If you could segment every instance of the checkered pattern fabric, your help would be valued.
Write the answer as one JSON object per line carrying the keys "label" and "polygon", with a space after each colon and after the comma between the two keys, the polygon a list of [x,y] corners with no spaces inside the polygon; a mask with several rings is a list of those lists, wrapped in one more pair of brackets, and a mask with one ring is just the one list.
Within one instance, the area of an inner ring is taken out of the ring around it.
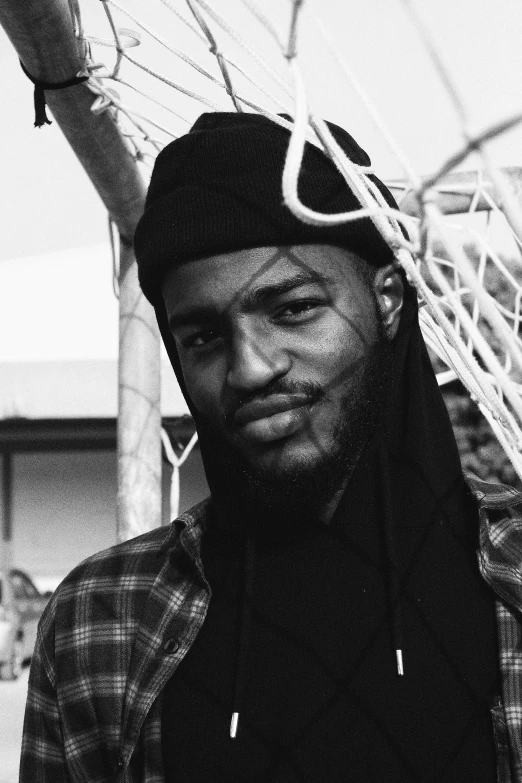
{"label": "checkered pattern fabric", "polygon": [[[480,532],[479,565],[482,576],[497,595],[497,615],[502,695],[502,704],[493,710],[493,716],[499,766],[503,776],[499,780],[519,783],[522,779],[522,628],[521,624],[522,598],[522,495],[511,487],[479,481],[474,477],[467,481],[479,507]],[[511,764],[507,762],[508,748]]]}
{"label": "checkered pattern fabric", "polygon": [[[160,528],[91,557],[71,572],[54,594],[42,618],[30,674],[20,773],[20,783],[109,783],[164,783],[161,745],[161,691],[192,643],[204,620],[209,601],[209,591],[203,575],[200,553],[201,536],[205,529],[208,501],[204,501],[167,527]],[[502,696],[492,712],[498,759],[500,783],[522,783],[522,546],[522,495],[507,487],[479,481],[467,475],[468,484],[479,506],[480,532],[479,562],[482,576],[497,594],[497,608]]]}

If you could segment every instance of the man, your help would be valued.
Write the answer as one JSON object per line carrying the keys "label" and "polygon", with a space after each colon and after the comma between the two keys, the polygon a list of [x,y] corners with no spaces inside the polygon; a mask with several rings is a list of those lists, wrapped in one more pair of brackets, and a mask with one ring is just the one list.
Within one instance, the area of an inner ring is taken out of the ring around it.
{"label": "man", "polygon": [[[163,339],[197,426],[211,497],[172,524],[89,558],[69,575],[56,592],[41,623],[30,680],[21,769],[22,781],[202,781],[354,782],[443,781],[479,783],[522,780],[519,612],[522,606],[519,523],[511,510],[522,498],[511,489],[464,480],[451,427],[419,330],[416,295],[396,266],[391,251],[368,219],[333,228],[303,225],[282,204],[279,184],[289,134],[276,124],[256,115],[207,114],[159,155],[135,241],[142,288],[155,307]],[[299,184],[301,200],[312,208],[331,213],[357,209],[359,204],[324,153],[308,145]],[[357,165],[370,166],[369,158],[346,132],[331,125],[338,142]],[[394,201],[380,180],[370,175],[390,204]]]}

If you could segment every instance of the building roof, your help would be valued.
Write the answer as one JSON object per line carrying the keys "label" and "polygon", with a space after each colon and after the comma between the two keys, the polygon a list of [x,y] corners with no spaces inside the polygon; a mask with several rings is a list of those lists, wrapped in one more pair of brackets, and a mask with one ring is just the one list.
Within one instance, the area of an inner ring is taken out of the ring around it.
{"label": "building roof", "polygon": [[[29,362],[10,362],[0,363],[0,418],[21,417],[35,419],[115,418],[117,414],[117,361],[107,360]],[[189,413],[171,367],[166,362],[162,362],[161,403],[162,416],[179,417]]]}
{"label": "building roof", "polygon": [[[36,256],[3,260],[0,266],[0,419],[18,416],[34,419],[88,419],[117,417],[118,302],[113,292],[111,251],[108,241],[101,244],[56,251]],[[165,353],[162,348],[162,416],[178,417],[189,413]]]}
{"label": "building roof", "polygon": [[[116,451],[117,423],[115,418],[67,419],[34,419],[12,418],[0,421],[0,454],[35,452],[94,451]],[[190,416],[163,418],[162,425],[166,430],[174,447],[183,449],[194,433],[194,423]]]}

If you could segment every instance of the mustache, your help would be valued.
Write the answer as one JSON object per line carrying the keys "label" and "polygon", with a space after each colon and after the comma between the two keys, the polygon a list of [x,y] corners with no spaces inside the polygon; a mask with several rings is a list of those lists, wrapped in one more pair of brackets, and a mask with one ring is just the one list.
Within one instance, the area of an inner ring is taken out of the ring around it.
{"label": "mustache", "polygon": [[326,399],[326,392],[320,384],[309,381],[299,381],[282,378],[280,379],[275,379],[262,389],[247,395],[243,396],[225,411],[225,422],[231,423],[236,413],[245,405],[254,401],[263,400],[273,395],[305,395],[311,405]]}

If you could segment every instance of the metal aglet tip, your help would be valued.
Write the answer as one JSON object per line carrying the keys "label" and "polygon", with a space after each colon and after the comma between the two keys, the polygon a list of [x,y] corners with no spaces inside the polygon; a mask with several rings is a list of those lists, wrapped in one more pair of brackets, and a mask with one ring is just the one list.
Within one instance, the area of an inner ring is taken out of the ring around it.
{"label": "metal aglet tip", "polygon": [[232,715],[230,727],[230,736],[233,740],[236,736],[237,732],[239,713],[235,711]]}
{"label": "metal aglet tip", "polygon": [[404,674],[403,660],[402,651],[401,649],[397,649],[396,651],[397,671],[399,676],[403,676]]}

